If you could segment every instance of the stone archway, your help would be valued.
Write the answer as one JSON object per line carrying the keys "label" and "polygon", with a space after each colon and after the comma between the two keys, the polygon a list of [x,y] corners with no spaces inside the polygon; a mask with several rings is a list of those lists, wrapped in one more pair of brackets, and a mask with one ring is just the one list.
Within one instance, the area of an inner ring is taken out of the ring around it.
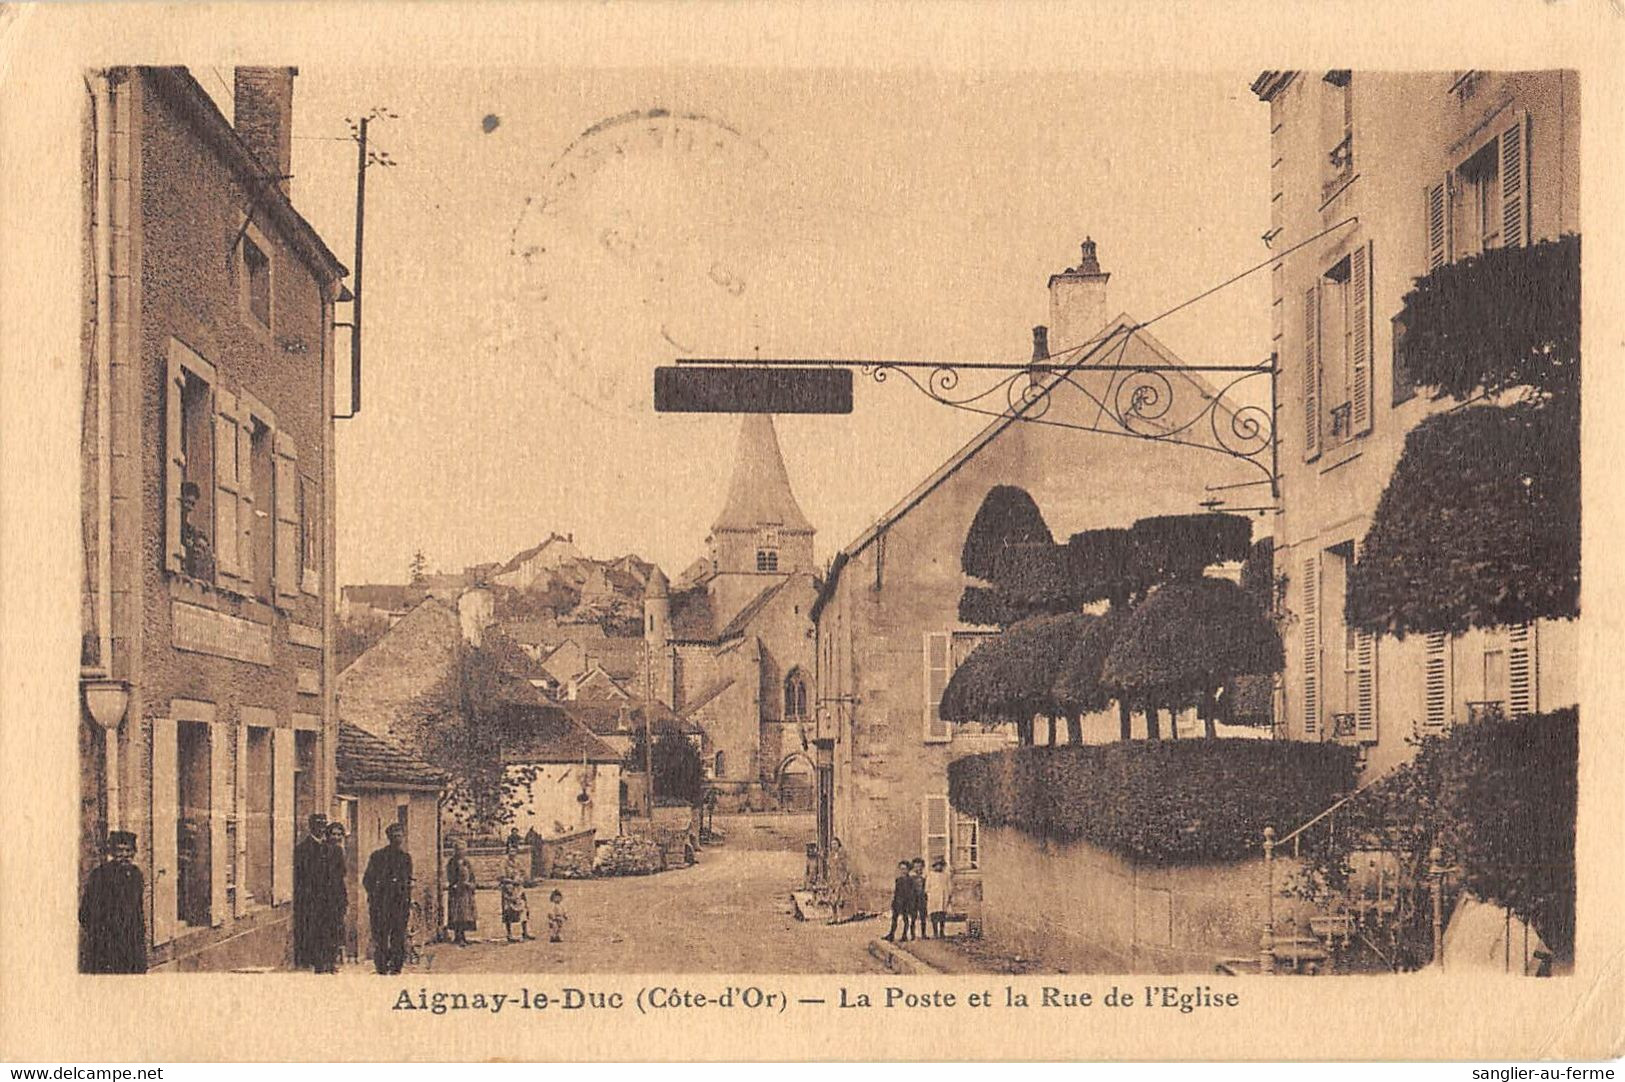
{"label": "stone archway", "polygon": [[785,811],[808,812],[815,810],[816,794],[816,772],[811,758],[803,752],[797,751],[785,757],[774,771],[773,782],[780,807]]}

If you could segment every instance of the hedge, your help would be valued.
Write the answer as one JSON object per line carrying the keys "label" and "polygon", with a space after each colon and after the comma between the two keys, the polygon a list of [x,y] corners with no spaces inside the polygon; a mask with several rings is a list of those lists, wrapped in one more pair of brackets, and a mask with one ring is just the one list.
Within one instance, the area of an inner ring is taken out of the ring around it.
{"label": "hedge", "polygon": [[1035,837],[1079,840],[1139,862],[1188,863],[1237,859],[1258,854],[1265,826],[1284,834],[1326,808],[1355,785],[1356,753],[1352,747],[1327,743],[1242,739],[1173,742],[1137,741],[1095,745],[1013,748],[955,760],[949,767],[950,802],[959,811],[988,826],[1013,828]]}
{"label": "hedge", "polygon": [[1015,486],[999,485],[990,489],[968,529],[961,553],[961,568],[967,575],[986,580],[993,580],[995,562],[998,554],[1007,544],[1040,542],[1047,544],[1053,543],[1053,538],[1035,501],[1024,489]]}
{"label": "hedge", "polygon": [[1240,675],[1266,675],[1282,670],[1283,649],[1276,627],[1243,588],[1225,579],[1200,578],[1167,583],[1150,594],[1124,621],[1105,660],[1102,674],[1105,684],[1141,701],[1164,706],[1192,701],[1191,697],[1215,688]]}

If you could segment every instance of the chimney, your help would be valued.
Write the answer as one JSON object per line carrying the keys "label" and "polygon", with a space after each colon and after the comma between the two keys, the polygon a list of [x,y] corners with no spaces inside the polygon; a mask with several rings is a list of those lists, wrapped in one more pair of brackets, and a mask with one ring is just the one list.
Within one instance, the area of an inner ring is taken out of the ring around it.
{"label": "chimney", "polygon": [[1035,385],[1041,382],[1044,376],[1049,373],[1039,370],[1038,365],[1048,362],[1050,356],[1048,344],[1048,327],[1041,325],[1032,327],[1033,349],[1031,360],[1033,367],[1029,371],[1029,382]]}
{"label": "chimney", "polygon": [[[287,177],[291,171],[291,138],[293,81],[299,69],[292,67],[235,67],[234,72],[234,126],[239,136],[267,173],[279,177]],[[288,181],[280,181],[279,186],[285,194],[289,191]]]}
{"label": "chimney", "polygon": [[[1101,270],[1094,241],[1087,237],[1081,246],[1081,259],[1079,264],[1049,278],[1050,308],[1050,326],[1056,333],[1058,350],[1066,351],[1074,350],[1095,336],[1103,329],[1109,314],[1107,308],[1107,284],[1110,274]],[[1067,362],[1077,360],[1080,352],[1067,354]]]}

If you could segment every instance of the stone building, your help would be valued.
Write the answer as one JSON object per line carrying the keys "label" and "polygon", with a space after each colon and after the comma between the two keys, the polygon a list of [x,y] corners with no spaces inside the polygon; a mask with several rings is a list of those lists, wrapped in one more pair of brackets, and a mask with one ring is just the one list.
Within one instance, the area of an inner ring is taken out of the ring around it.
{"label": "stone building", "polygon": [[[838,836],[860,881],[859,904],[872,908],[886,904],[898,859],[946,857],[955,876],[955,906],[980,896],[978,823],[949,807],[947,770],[950,760],[1004,746],[1015,739],[1009,727],[954,726],[941,719],[936,708],[950,675],[980,640],[998,629],[961,623],[957,605],[968,580],[961,570],[961,549],[972,520],[994,485],[1017,485],[1032,494],[1058,541],[1084,529],[1126,525],[1143,516],[1195,512],[1210,486],[1252,480],[1258,474],[1243,462],[1206,450],[1101,431],[1073,431],[1059,424],[1093,425],[1103,402],[1115,401],[1135,366],[1163,365],[1174,404],[1212,402],[1212,388],[1127,315],[1107,319],[1108,273],[1101,270],[1094,242],[1084,243],[1081,262],[1049,279],[1050,325],[1034,332],[1040,359],[1068,357],[1081,366],[1068,376],[1032,374],[1048,390],[1041,423],[1017,420],[1014,410],[996,419],[837,555],[812,611],[817,630],[817,768],[819,843],[826,852],[831,838]],[[1116,712],[1086,720],[1086,740],[1117,738]]]}
{"label": "stone building", "polygon": [[1574,72],[1446,72],[1418,73],[1269,71],[1251,86],[1271,112],[1271,229],[1288,245],[1354,216],[1358,222],[1286,257],[1273,268],[1273,349],[1281,359],[1279,433],[1282,500],[1275,531],[1276,573],[1286,575],[1290,621],[1286,637],[1284,730],[1295,739],[1348,739],[1366,748],[1367,770],[1379,772],[1408,756],[1415,731],[1436,732],[1485,711],[1517,715],[1575,703],[1577,632],[1573,623],[1544,621],[1520,627],[1381,640],[1351,631],[1343,619],[1347,570],[1403,448],[1406,434],[1426,416],[1457,405],[1416,387],[1405,375],[1400,308],[1413,280],[1442,264],[1492,249],[1579,231],[1579,89]]}
{"label": "stone building", "polygon": [[733,473],[724,505],[710,532],[706,561],[683,589],[673,589],[663,571],[651,571],[645,590],[644,621],[649,695],[704,728],[708,772],[722,800],[729,804],[777,802],[781,793],[802,790],[812,766],[803,738],[813,699],[813,632],[810,614],[819,583],[813,560],[813,529],[793,495],[771,416],[751,413],[742,420]]}
{"label": "stone building", "polygon": [[81,874],[95,862],[106,831],[126,828],[138,834],[137,862],[146,880],[151,966],[186,969],[276,965],[287,954],[295,826],[310,812],[333,810],[336,730],[332,691],[333,531],[333,311],[346,271],[289,199],[293,68],[237,68],[231,121],[185,68],[113,68],[93,73],[84,140],[84,422],[82,446],[84,567]]}

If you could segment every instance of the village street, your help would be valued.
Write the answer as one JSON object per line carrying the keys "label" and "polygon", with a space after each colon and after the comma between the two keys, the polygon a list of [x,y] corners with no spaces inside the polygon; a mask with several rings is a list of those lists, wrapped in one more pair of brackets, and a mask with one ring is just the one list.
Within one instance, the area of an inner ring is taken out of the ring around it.
{"label": "village street", "polygon": [[[465,948],[441,942],[426,948],[420,972],[563,973],[696,972],[833,974],[884,972],[867,951],[867,944],[880,930],[872,919],[837,926],[797,921],[790,903],[790,890],[801,882],[805,860],[798,837],[811,834],[811,816],[733,817],[726,822],[727,842],[704,850],[697,864],[646,877],[545,881],[528,891],[534,942],[506,942],[495,889],[478,891],[478,941]],[[548,943],[545,914],[552,889],[562,889],[569,918],[562,944]]]}

